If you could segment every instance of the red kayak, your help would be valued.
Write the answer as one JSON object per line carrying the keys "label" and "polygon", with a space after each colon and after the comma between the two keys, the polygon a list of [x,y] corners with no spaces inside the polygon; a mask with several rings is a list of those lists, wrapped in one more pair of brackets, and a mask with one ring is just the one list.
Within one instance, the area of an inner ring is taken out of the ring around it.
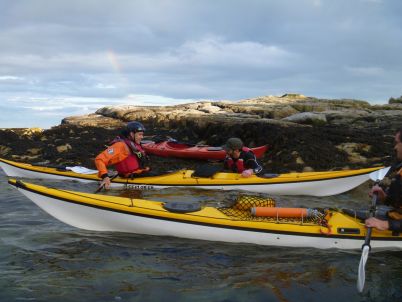
{"label": "red kayak", "polygon": [[[189,158],[193,159],[214,160],[222,160],[225,158],[226,154],[225,150],[221,147],[214,147],[206,145],[195,145],[173,141],[166,141],[157,142],[151,141],[142,141],[142,146],[147,153],[163,157],[168,157]],[[262,157],[268,148],[266,145],[254,148],[250,148],[256,156],[258,158]]]}

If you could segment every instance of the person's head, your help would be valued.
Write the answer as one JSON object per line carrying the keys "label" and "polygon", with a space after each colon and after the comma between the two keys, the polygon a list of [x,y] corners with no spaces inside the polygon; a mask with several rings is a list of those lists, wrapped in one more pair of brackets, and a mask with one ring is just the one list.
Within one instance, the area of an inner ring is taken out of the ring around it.
{"label": "person's head", "polygon": [[238,158],[240,155],[241,150],[243,147],[243,143],[241,139],[237,138],[229,138],[226,143],[224,148],[225,148],[226,153],[233,158]]}
{"label": "person's head", "polygon": [[395,135],[395,142],[394,151],[395,149],[397,159],[402,161],[402,128],[400,128]]}
{"label": "person's head", "polygon": [[136,121],[132,121],[127,124],[125,131],[127,137],[138,144],[140,143],[144,135],[145,129],[145,128],[142,123]]}

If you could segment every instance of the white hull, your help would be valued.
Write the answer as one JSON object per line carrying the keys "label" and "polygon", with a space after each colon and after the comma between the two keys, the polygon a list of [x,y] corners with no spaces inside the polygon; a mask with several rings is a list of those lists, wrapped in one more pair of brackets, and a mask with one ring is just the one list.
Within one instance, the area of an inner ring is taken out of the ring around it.
{"label": "white hull", "polygon": [[[369,180],[369,174],[361,175],[335,179],[325,180],[319,180],[304,182],[299,182],[278,184],[274,183],[270,184],[242,185],[209,185],[183,186],[177,185],[177,187],[191,187],[203,189],[228,190],[237,190],[278,195],[301,195],[316,196],[318,197],[336,195],[350,190]],[[166,188],[169,186],[149,185],[135,185],[129,184],[127,187],[150,189],[159,189]]]}
{"label": "white hull", "polygon": [[[109,209],[102,209],[90,206],[74,203],[40,195],[23,189],[18,189],[25,195],[45,211],[62,222],[78,228],[95,231],[104,231],[121,232],[150,235],[165,236],[173,236],[183,238],[236,243],[244,243],[273,246],[294,247],[304,247],[326,249],[332,248],[343,249],[360,249],[364,240],[357,238],[353,239],[337,238],[325,235],[300,235],[277,233],[272,231],[260,230],[255,231],[251,230],[242,230],[221,226],[209,226],[191,222],[183,222],[160,218],[148,218],[141,215],[117,212]],[[402,249],[402,241],[378,240],[372,240],[371,243],[372,248],[379,248],[383,249],[392,248]]]}

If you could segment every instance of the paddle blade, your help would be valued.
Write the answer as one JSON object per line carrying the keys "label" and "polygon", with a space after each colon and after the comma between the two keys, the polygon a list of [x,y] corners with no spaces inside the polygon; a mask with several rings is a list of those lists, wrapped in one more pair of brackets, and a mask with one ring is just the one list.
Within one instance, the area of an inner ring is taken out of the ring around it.
{"label": "paddle blade", "polygon": [[369,176],[371,180],[375,181],[382,180],[388,172],[391,167],[386,167],[381,169],[380,169],[370,173]]}
{"label": "paddle blade", "polygon": [[365,267],[368,257],[369,251],[370,249],[368,245],[364,245],[359,265],[358,272],[357,289],[360,293],[363,291],[365,282]]}

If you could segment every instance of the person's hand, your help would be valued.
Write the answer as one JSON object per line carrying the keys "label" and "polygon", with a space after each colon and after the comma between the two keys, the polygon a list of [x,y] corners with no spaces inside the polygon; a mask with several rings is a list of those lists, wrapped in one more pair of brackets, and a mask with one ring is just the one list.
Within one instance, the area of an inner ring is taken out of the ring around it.
{"label": "person's hand", "polygon": [[382,188],[378,185],[374,185],[369,193],[369,196],[371,197],[374,195],[372,194],[377,194],[380,201],[384,201],[386,198],[386,194]]}
{"label": "person's hand", "polygon": [[150,167],[146,167],[141,171],[144,172],[149,172],[151,170]]}
{"label": "person's hand", "polygon": [[368,218],[365,222],[365,226],[368,227],[373,227],[377,229],[382,231],[390,229],[389,228],[389,222],[386,220],[381,220],[374,217],[370,217],[372,218]]}
{"label": "person's hand", "polygon": [[244,170],[241,175],[243,176],[241,177],[245,177],[247,178],[252,176],[253,174],[253,170],[251,169],[247,169],[249,170]]}
{"label": "person's hand", "polygon": [[110,189],[111,180],[110,180],[109,176],[106,176],[100,183],[100,189],[103,186],[106,190]]}

